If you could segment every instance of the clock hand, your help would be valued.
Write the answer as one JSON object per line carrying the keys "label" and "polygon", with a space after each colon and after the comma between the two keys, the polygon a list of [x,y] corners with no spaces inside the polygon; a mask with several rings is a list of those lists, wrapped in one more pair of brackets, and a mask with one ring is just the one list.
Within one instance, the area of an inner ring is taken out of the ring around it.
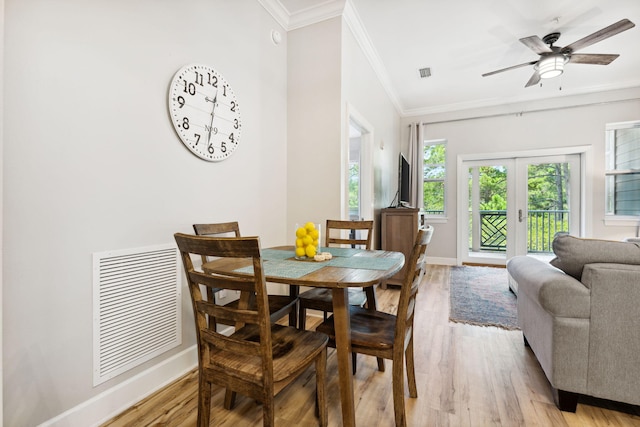
{"label": "clock hand", "polygon": [[217,90],[216,93],[212,101],[213,105],[212,108],[210,124],[208,134],[207,143],[208,147],[210,145],[211,133],[212,133],[214,116],[215,108],[217,100],[217,92],[218,94]]}

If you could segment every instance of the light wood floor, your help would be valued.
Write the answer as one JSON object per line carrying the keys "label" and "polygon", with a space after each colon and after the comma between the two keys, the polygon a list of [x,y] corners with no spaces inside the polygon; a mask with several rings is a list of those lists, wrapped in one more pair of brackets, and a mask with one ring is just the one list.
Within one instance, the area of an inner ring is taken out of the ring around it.
{"label": "light wood floor", "polygon": [[[410,426],[640,426],[640,407],[593,400],[580,400],[576,414],[561,412],[553,405],[549,384],[530,349],[524,347],[521,332],[452,323],[448,322],[449,302],[449,266],[430,266],[420,291],[415,333],[418,399],[410,399],[406,390],[406,411]],[[194,371],[105,424],[110,427],[133,426],[195,426],[197,411],[197,375]],[[391,385],[391,362],[386,360],[387,368],[384,373],[378,372],[375,358],[359,355],[354,385],[357,424],[369,427],[394,425]],[[314,371],[310,370],[276,397],[276,426],[317,426],[317,420],[314,416]],[[211,426],[262,426],[262,409],[255,401],[239,396],[233,411],[223,409],[223,390],[214,386]],[[329,349],[328,370],[329,426],[341,426],[339,395],[337,384],[337,365],[334,350]],[[395,289],[378,289],[379,309],[395,313],[399,291]],[[310,317],[307,324],[312,329],[319,319]]]}

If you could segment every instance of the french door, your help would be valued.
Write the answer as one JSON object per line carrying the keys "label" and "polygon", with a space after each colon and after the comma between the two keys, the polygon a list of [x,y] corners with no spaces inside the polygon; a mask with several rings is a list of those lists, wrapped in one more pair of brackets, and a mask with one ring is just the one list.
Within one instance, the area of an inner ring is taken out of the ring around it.
{"label": "french door", "polygon": [[551,242],[556,233],[563,232],[579,234],[580,226],[580,176],[580,154],[503,158],[462,161],[458,179],[458,187],[461,194],[458,200],[459,218],[458,258],[460,262],[503,265],[508,259],[516,255],[528,254],[543,258],[552,256]]}

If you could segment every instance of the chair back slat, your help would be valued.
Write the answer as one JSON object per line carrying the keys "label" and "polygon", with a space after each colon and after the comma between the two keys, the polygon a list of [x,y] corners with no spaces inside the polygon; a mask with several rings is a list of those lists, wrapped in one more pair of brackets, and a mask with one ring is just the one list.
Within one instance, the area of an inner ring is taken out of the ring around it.
{"label": "chair back slat", "polygon": [[243,278],[215,275],[192,270],[189,274],[192,281],[210,288],[217,289],[227,289],[237,291],[247,291],[249,292],[254,290],[254,283]]}
{"label": "chair back slat", "polygon": [[[193,228],[196,235],[215,237],[241,237],[240,233],[239,224],[236,220],[232,222],[218,223],[193,224]],[[206,256],[202,256],[202,262],[203,264],[211,260]]]}
{"label": "chair back slat", "polygon": [[258,314],[252,310],[246,310],[231,308],[224,306],[220,306],[203,300],[197,302],[197,310],[219,320],[225,320],[231,322],[231,324],[242,323],[257,324],[259,321]]}
{"label": "chair back slat", "polygon": [[[327,220],[325,232],[325,245],[328,247],[332,245],[347,245],[356,246],[370,251],[373,232],[373,220],[367,220],[351,221],[349,220]],[[341,234],[345,231],[351,232],[352,230],[367,234],[363,237],[346,238]]]}
{"label": "chair back slat", "polygon": [[227,351],[235,353],[259,356],[261,353],[260,344],[256,342],[246,341],[239,341],[228,337],[213,330],[205,329],[202,333],[201,337],[203,341],[220,350]]}
{"label": "chair back slat", "polygon": [[[233,222],[219,223],[197,224],[193,224],[193,228],[196,235],[202,235],[214,237],[240,237],[239,223],[235,221]],[[228,234],[225,236],[222,234]]]}

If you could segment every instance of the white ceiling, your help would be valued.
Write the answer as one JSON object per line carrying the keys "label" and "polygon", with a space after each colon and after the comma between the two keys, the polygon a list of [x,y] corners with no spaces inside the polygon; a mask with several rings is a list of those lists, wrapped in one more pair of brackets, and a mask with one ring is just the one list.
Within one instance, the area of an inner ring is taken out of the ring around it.
{"label": "white ceiling", "polygon": [[[370,46],[365,50],[392,99],[403,116],[459,110],[470,108],[640,86],[640,0],[308,0],[260,0],[284,27],[290,30],[344,13],[346,19],[352,29],[356,27]],[[539,57],[518,39],[536,34],[541,38],[551,32],[562,32],[556,46],[565,46],[624,18],[631,20],[636,27],[590,46],[578,53],[615,53],[621,56],[607,66],[568,63],[561,77],[543,81],[543,86],[524,87],[533,72],[533,65],[482,78],[483,73],[535,60]],[[431,67],[432,77],[420,79],[418,68]]]}

